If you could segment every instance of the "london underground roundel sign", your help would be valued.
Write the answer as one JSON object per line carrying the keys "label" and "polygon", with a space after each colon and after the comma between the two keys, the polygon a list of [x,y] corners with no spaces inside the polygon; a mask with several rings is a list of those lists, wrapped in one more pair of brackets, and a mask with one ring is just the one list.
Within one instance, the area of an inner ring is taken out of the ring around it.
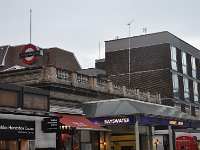
{"label": "london underground roundel sign", "polygon": [[29,65],[33,65],[36,61],[36,57],[39,56],[40,56],[40,52],[39,48],[31,44],[26,45],[23,49],[22,52],[22,53],[19,54],[19,58],[22,59],[23,62]]}

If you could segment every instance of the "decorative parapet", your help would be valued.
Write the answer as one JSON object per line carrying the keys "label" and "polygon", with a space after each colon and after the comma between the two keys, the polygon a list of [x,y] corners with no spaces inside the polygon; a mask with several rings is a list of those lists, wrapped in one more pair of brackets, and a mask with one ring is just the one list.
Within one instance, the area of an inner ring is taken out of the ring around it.
{"label": "decorative parapet", "polygon": [[109,80],[105,80],[101,79],[95,77],[82,74],[74,72],[71,72],[63,69],[59,69],[52,66],[50,67],[46,67],[46,71],[45,78],[46,80],[50,80],[52,82],[58,82],[64,84],[70,84],[77,87],[89,89],[96,91],[103,92],[116,95],[123,97],[127,97],[129,98],[136,99],[149,102],[156,103],[160,104],[161,101],[159,100],[161,99],[160,94],[152,94],[149,92],[143,92],[138,89],[130,89],[123,85],[120,85]]}
{"label": "decorative parapet", "polygon": [[42,82],[57,83],[76,87],[95,91],[98,92],[103,92],[101,93],[116,95],[116,97],[126,97],[128,98],[141,100],[159,104],[161,103],[161,99],[160,94],[153,94],[149,92],[142,92],[138,89],[131,89],[123,85],[120,85],[109,80],[102,79],[92,76],[90,76],[70,71],[52,66],[45,66],[47,67],[43,67],[35,69],[31,69],[31,71],[27,69],[17,72],[2,74],[0,76],[2,82],[10,83],[14,83],[27,85]]}

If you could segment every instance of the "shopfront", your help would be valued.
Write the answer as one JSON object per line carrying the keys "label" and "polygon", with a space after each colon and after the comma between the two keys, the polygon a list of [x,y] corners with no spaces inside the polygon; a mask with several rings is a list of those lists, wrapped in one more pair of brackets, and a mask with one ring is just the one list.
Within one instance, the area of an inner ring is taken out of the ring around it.
{"label": "shopfront", "polygon": [[[199,121],[195,120],[195,118],[184,113],[179,111],[172,107],[155,104],[142,102],[140,101],[128,99],[105,100],[97,102],[90,102],[84,103],[83,107],[83,111],[86,116],[93,122],[105,127],[110,130],[111,130],[110,134],[107,134],[105,139],[107,139],[107,147],[101,150],[153,150],[157,149],[162,150],[173,150],[175,147],[175,142],[174,129],[183,129],[200,127]],[[157,134],[159,130],[161,134]]]}
{"label": "shopfront", "polygon": [[0,119],[0,150],[9,150],[7,149],[14,150],[20,150],[25,148],[28,144],[29,149],[32,150],[31,147],[31,141],[35,140],[35,122],[33,121],[15,120]]}
{"label": "shopfront", "polygon": [[22,113],[24,114],[20,114],[0,113],[0,150],[52,150],[56,150],[56,132],[46,133],[42,130],[42,123],[45,118],[51,118],[51,116],[43,116],[29,115]]}
{"label": "shopfront", "polygon": [[101,127],[100,126],[93,123],[83,116],[82,115],[62,114],[56,114],[61,117],[60,120],[61,125],[60,126],[59,141],[57,141],[59,144],[60,145],[59,150],[85,150],[100,149],[100,137],[101,133],[103,136],[104,132],[108,132],[109,130],[106,129]]}
{"label": "shopfront", "polygon": [[15,86],[17,85],[6,84],[0,83],[0,150],[56,150],[56,131],[50,132],[45,132],[42,125],[45,118],[58,118],[49,112],[49,91],[44,90],[36,88],[25,87]]}

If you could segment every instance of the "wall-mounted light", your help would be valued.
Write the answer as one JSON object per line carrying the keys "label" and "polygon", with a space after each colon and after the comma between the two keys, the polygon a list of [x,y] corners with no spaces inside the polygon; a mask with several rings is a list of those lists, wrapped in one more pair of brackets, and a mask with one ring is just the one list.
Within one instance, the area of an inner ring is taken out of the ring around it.
{"label": "wall-mounted light", "polygon": [[106,145],[106,141],[103,139],[101,139],[100,144]]}

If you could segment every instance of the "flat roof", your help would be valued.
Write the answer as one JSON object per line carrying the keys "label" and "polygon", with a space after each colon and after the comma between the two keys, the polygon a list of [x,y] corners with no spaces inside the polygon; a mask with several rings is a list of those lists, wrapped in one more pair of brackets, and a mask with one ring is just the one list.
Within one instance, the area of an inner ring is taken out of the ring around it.
{"label": "flat roof", "polygon": [[[137,48],[150,46],[154,45],[165,44],[167,43],[182,50],[183,51],[187,52],[187,53],[200,59],[200,52],[198,49],[191,45],[179,38],[167,31],[162,31],[164,32],[160,32],[148,34],[137,36],[130,37],[130,48]],[[121,50],[129,49],[129,37],[125,38],[117,39],[115,40],[105,41],[105,52],[109,52]]]}

